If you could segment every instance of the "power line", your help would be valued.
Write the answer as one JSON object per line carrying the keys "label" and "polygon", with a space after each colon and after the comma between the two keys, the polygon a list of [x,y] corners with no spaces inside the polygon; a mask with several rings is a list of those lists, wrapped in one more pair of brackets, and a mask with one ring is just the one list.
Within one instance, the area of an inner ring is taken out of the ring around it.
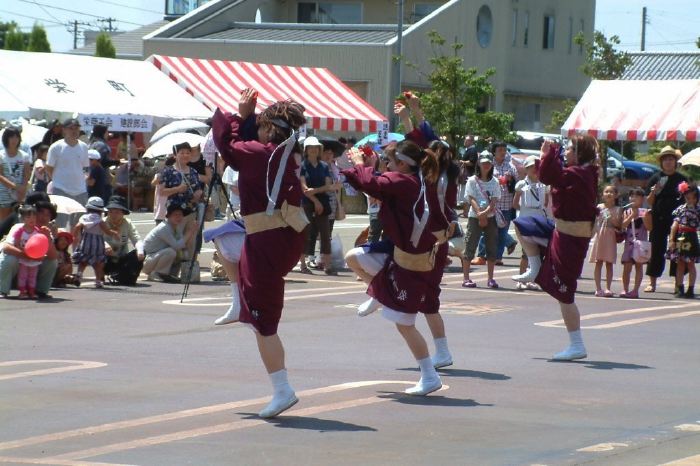
{"label": "power line", "polygon": [[[42,6],[53,9],[81,15],[88,16],[100,19],[104,17],[102,16],[96,15],[79,11],[58,7],[51,5],[40,3],[34,0],[18,0],[25,3],[32,4],[38,6]],[[143,26],[143,24],[130,22],[126,21],[118,20],[120,22],[125,24],[129,24],[139,26]]]}
{"label": "power line", "polygon": [[140,11],[161,14],[163,13],[163,11],[159,11],[142,8],[137,7],[106,0],[94,0],[101,3],[109,4],[122,7]]}
{"label": "power line", "polygon": [[0,10],[0,13],[5,13],[11,15],[35,20],[49,23],[56,24],[63,26],[67,23],[64,22],[59,22],[42,18],[31,16],[21,14],[9,11],[4,10]]}

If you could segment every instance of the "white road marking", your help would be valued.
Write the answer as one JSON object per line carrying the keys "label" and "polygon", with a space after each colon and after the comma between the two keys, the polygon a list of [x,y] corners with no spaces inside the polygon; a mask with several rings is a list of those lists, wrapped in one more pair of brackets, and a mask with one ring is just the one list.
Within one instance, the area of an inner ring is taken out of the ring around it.
{"label": "white road marking", "polygon": [[676,430],[686,432],[700,432],[700,423],[695,423],[697,424],[683,424],[676,426],[675,427]]}
{"label": "white road marking", "polygon": [[575,451],[582,452],[605,452],[620,448],[628,447],[629,445],[625,443],[617,443],[612,442],[608,443],[602,443],[583,448],[578,449]]}
{"label": "white road marking", "polygon": [[676,460],[660,465],[661,466],[696,466],[700,465],[700,454]]}
{"label": "white road marking", "polygon": [[91,361],[65,360],[20,360],[16,361],[10,361],[0,362],[0,367],[8,367],[30,365],[58,363],[67,364],[71,364],[66,366],[29,371],[25,371],[7,374],[0,374],[0,380],[7,380],[19,378],[61,373],[87,369],[92,369],[107,366],[106,363]]}
{"label": "white road marking", "polygon": [[[676,304],[624,310],[582,315],[580,321],[609,317],[615,317],[633,314],[652,312],[669,309],[676,310],[689,307],[698,306],[698,303],[689,303],[685,304]],[[615,328],[628,325],[632,325],[659,320],[686,317],[692,315],[700,314],[700,311],[692,311],[690,312],[666,314],[659,316],[654,316],[642,318],[625,320],[604,324],[584,326],[581,328],[590,329],[598,329]],[[533,324],[539,326],[546,327],[563,328],[564,324],[563,320],[551,320],[553,321],[540,322]]]}

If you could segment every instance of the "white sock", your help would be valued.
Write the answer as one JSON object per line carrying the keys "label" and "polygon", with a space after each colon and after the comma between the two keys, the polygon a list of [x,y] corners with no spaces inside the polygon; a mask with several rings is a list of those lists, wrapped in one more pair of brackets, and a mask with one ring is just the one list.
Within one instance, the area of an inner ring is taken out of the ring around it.
{"label": "white sock", "polygon": [[284,395],[289,394],[294,392],[288,381],[287,371],[285,368],[280,370],[269,374],[269,376],[273,386],[275,396],[280,395]]}
{"label": "white sock", "polygon": [[446,336],[441,338],[435,338],[434,341],[435,346],[436,350],[436,354],[443,355],[449,355],[450,353],[448,347],[447,340]]}
{"label": "white sock", "polygon": [[240,297],[239,293],[238,284],[236,283],[231,283],[232,302],[230,307],[229,310],[232,310],[240,307]]}
{"label": "white sock", "polygon": [[572,347],[583,348],[584,346],[582,338],[581,330],[579,328],[579,330],[568,332],[569,333],[570,343]]}
{"label": "white sock", "polygon": [[541,267],[542,262],[541,261],[541,257],[538,255],[534,256],[528,256],[528,261],[529,267],[530,269],[539,271]]}
{"label": "white sock", "polygon": [[438,379],[439,377],[433,365],[433,363],[430,357],[426,357],[417,361],[419,365],[421,374],[421,382],[428,380]]}

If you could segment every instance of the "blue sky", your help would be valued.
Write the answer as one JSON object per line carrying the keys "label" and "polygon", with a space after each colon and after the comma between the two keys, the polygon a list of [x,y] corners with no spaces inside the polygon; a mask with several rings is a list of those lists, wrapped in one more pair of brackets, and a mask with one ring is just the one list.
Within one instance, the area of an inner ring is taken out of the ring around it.
{"label": "blue sky", "polygon": [[[596,29],[603,31],[608,36],[615,34],[621,38],[621,48],[631,51],[639,50],[641,39],[641,14],[643,6],[647,5],[650,23],[647,27],[647,51],[670,51],[698,50],[693,43],[700,34],[700,0],[596,0]],[[66,51],[72,48],[73,38],[63,23],[76,20],[97,24],[98,17],[110,17],[118,19],[114,24],[119,30],[129,30],[162,19],[164,0],[1,0],[0,5],[0,17],[3,21],[14,20],[29,31],[36,17],[45,25],[54,51]],[[64,11],[58,8],[76,11]]]}

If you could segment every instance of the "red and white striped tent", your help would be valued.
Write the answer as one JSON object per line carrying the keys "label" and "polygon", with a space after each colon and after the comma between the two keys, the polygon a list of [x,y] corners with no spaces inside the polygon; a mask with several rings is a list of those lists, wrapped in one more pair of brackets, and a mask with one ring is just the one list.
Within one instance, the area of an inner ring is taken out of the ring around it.
{"label": "red and white striped tent", "polygon": [[588,133],[599,139],[639,141],[656,140],[681,141],[700,141],[700,80],[593,80],[590,85],[563,126],[561,132],[562,136],[569,137],[577,133]]}
{"label": "red and white striped tent", "polygon": [[218,107],[225,111],[236,112],[241,91],[246,88],[255,88],[259,93],[257,111],[261,111],[271,103],[292,98],[305,106],[308,126],[318,130],[362,133],[377,132],[386,118],[345,85],[327,69],[320,68],[282,66],[243,62],[198,59],[153,55],[147,59],[212,111]]}

